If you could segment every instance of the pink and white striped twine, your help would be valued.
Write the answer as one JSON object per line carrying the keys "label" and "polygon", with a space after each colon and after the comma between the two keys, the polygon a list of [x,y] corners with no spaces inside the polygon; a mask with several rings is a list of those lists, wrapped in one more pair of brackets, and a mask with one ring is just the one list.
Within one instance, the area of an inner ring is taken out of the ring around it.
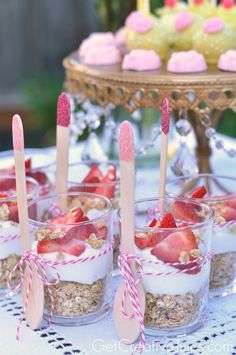
{"label": "pink and white striped twine", "polygon": [[12,241],[16,240],[20,238],[20,234],[15,234],[13,235],[8,235],[0,237],[0,244],[2,244]]}
{"label": "pink and white striped twine", "polygon": [[[23,312],[20,318],[19,323],[16,330],[16,339],[19,340],[19,334],[20,326],[23,320],[27,310],[29,299],[30,291],[32,286],[33,268],[35,268],[39,277],[43,283],[43,285],[47,287],[51,301],[50,314],[48,321],[48,326],[50,324],[54,309],[54,300],[50,286],[56,285],[60,280],[60,275],[58,272],[56,267],[58,266],[81,263],[94,260],[105,255],[113,250],[114,243],[111,243],[101,252],[95,255],[82,258],[77,258],[70,260],[59,261],[59,260],[54,261],[47,259],[45,259],[38,255],[34,252],[30,250],[25,251],[21,258],[14,267],[9,276],[8,281],[8,288],[14,292],[19,290],[22,286],[24,281],[24,270],[27,265],[29,269],[29,282],[27,288],[26,297],[25,302],[23,306]],[[17,269],[21,270],[20,271],[20,281],[16,286],[11,284],[13,276]],[[46,270],[46,267],[50,267],[55,274],[55,281],[51,282],[49,281]]]}
{"label": "pink and white striped twine", "polygon": [[[187,262],[169,263],[165,263],[160,260],[154,261],[147,259],[140,258],[135,255],[127,254],[120,250],[120,253],[118,257],[118,266],[122,277],[124,281],[125,285],[121,306],[122,312],[125,317],[130,319],[136,316],[139,322],[140,326],[140,341],[138,345],[135,349],[135,352],[142,353],[145,345],[144,322],[144,317],[141,311],[140,302],[138,295],[137,289],[137,285],[142,279],[142,275],[153,276],[165,276],[172,275],[189,272],[201,267],[205,264],[210,261],[213,255],[212,251],[209,251],[206,255],[196,259],[194,261],[197,264],[187,269],[176,269],[176,271],[166,272],[158,272],[154,273],[150,272],[143,272],[143,263],[158,265],[176,266],[181,265],[185,266],[194,262],[192,260]],[[128,315],[125,309],[125,300],[128,295],[130,302],[133,307],[133,313]],[[137,278],[135,281],[132,269],[132,263],[134,263],[137,270]]]}

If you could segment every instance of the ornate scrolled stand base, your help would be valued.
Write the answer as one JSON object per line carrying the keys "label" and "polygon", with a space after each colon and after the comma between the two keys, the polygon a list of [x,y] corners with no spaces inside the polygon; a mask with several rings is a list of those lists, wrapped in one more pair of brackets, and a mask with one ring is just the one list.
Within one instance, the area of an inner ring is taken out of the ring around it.
{"label": "ornate scrolled stand base", "polygon": [[[139,73],[122,71],[120,65],[92,67],[86,66],[79,62],[75,53],[73,53],[67,57],[62,61],[66,71],[65,87],[71,94],[80,94],[86,99],[94,100],[103,107],[110,103],[123,107],[129,112],[133,112],[141,107],[151,107],[161,110],[163,97],[167,97],[170,101],[171,108],[175,113],[184,107],[188,112],[188,117],[193,126],[196,137],[197,143],[196,153],[200,172],[211,172],[209,160],[211,153],[208,139],[205,135],[206,124],[205,127],[201,122],[203,116],[213,111],[219,119],[219,113],[230,107],[236,113],[236,75],[226,72],[220,72],[216,67],[211,66],[206,73],[178,75],[166,72],[165,63],[163,64],[162,69],[156,71]],[[212,126],[215,126],[217,119],[212,121]]]}

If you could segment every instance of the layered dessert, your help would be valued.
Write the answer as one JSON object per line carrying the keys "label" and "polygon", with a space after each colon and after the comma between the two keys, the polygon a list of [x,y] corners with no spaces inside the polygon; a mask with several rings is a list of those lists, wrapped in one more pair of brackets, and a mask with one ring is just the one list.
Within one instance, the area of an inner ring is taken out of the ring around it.
{"label": "layered dessert", "polygon": [[[235,182],[233,178],[208,174],[201,174],[195,178],[191,177],[184,177],[175,179],[170,181],[167,188],[169,192],[178,191],[181,195],[184,194],[187,198],[196,199],[208,205],[214,210],[215,216],[215,221],[213,229],[212,247],[213,255],[211,264],[210,281],[210,285],[211,295],[225,295],[229,293],[234,292],[234,288],[236,276],[236,245],[235,241],[236,233],[236,198]],[[200,183],[207,182],[208,188]],[[235,192],[226,194],[225,191],[230,191]]]}
{"label": "layered dessert", "polygon": [[[135,237],[136,255],[142,260],[143,270],[142,282],[146,293],[145,324],[147,334],[155,334],[158,329],[160,335],[168,329],[172,335],[183,334],[183,327],[195,327],[196,323],[201,323],[205,315],[209,285],[210,261],[206,258],[210,247],[211,226],[204,225],[205,221],[211,215],[210,208],[206,209],[196,205],[182,201],[176,201],[169,208],[169,212],[162,217],[158,204],[153,211],[153,208],[147,210],[146,215],[147,226],[139,229],[136,227]],[[195,222],[192,223],[187,220],[190,215],[194,216]]]}
{"label": "layered dessert", "polygon": [[[107,312],[110,308],[112,264],[112,251],[111,242],[112,234],[110,209],[108,200],[101,197],[91,197],[94,195],[78,194],[69,194],[67,197],[67,212],[58,214],[52,217],[49,210],[40,212],[42,222],[38,222],[38,227],[34,231],[34,237],[36,241],[35,247],[38,255],[53,262],[56,269],[60,276],[60,281],[56,284],[50,287],[54,301],[53,322],[61,324],[73,324],[87,322],[94,320],[100,315]],[[50,312],[51,302],[51,298],[47,288],[45,288],[45,306],[46,304],[45,316],[47,317]],[[55,272],[48,266],[47,273],[50,282],[55,281]],[[83,205],[86,199],[86,214],[79,205]],[[32,225],[37,226],[36,222],[31,220]],[[101,202],[104,204],[101,209]],[[41,204],[45,207],[45,202]],[[87,259],[82,262],[81,259]],[[38,210],[42,209],[38,206]]]}
{"label": "layered dessert", "polygon": [[[8,176],[0,175],[0,293],[6,293],[7,289],[7,281],[11,271],[19,260],[22,254],[22,243],[20,239],[20,233],[17,204],[16,199],[16,182],[14,176]],[[37,196],[37,185],[27,179],[28,200],[30,200]],[[12,275],[11,282],[12,285],[16,284],[20,278],[20,274],[18,270]]]}
{"label": "layered dessert", "polygon": [[[44,153],[40,150],[34,149],[26,150],[27,158],[25,161],[25,166],[26,176],[34,179],[38,182],[40,189],[40,196],[48,195],[47,194],[52,191],[53,185],[49,170],[51,169],[51,174],[53,177],[53,166],[55,162],[55,159],[49,155]],[[0,173],[6,175],[14,175],[15,173],[14,161],[13,152],[9,151],[1,154],[0,157],[1,158],[0,165]]]}
{"label": "layered dessert", "polygon": [[[117,214],[119,206],[120,191],[119,174],[117,163],[110,161],[103,163],[90,162],[86,162],[79,164],[74,164],[69,167],[69,180],[71,180],[69,190],[71,192],[87,192],[97,194],[108,198],[112,201],[113,207],[113,215],[114,225],[113,229],[114,237],[114,267],[117,268],[117,260],[119,252],[119,243],[120,245],[119,230],[118,216]],[[85,202],[81,207],[86,214],[87,208]]]}

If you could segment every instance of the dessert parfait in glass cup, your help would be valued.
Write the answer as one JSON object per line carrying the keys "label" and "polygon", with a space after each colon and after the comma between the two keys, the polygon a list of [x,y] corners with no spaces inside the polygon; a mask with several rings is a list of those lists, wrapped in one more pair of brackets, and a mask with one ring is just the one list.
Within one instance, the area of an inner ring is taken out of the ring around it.
{"label": "dessert parfait in glass cup", "polygon": [[97,162],[95,161],[82,161],[82,162],[69,165],[69,174],[68,178],[69,182],[69,187],[68,191],[75,192],[86,192],[98,194],[110,199],[112,201],[113,209],[113,216],[114,252],[113,259],[114,267],[114,273],[117,274],[117,260],[119,252],[120,239],[119,234],[119,227],[118,210],[120,206],[120,189],[119,166],[118,162],[114,161]]}
{"label": "dessert parfait in glass cup", "polygon": [[[165,197],[164,199],[148,199],[140,200],[135,203],[135,255],[139,257],[142,264],[142,282],[145,292],[145,298],[146,302],[144,320],[146,333],[155,336],[174,336],[187,334],[199,328],[205,321],[207,311],[211,253],[210,249],[213,219],[213,213],[210,207],[200,203],[178,198]],[[189,222],[188,218],[185,218],[186,213],[191,213],[195,222]]]}
{"label": "dessert parfait in glass cup", "polygon": [[[54,182],[52,179],[55,174],[53,172],[55,169],[55,156],[51,155],[44,149],[33,149],[25,149],[25,166],[26,176],[34,179],[38,182],[39,186],[39,192],[40,196],[46,195],[52,192],[54,186]],[[10,150],[0,153],[0,173],[8,175],[15,175],[14,158],[14,151]]]}
{"label": "dessert parfait in glass cup", "polygon": [[215,216],[213,231],[212,242],[213,257],[211,262],[210,285],[210,297],[223,296],[236,292],[236,180],[234,177],[212,174],[199,174],[195,176],[185,176],[172,179],[167,183],[167,189],[168,193],[176,195],[183,195],[194,200],[199,201],[208,205],[214,210]]}
{"label": "dessert parfait in glass cup", "polygon": [[44,314],[46,319],[51,319],[53,323],[64,325],[88,324],[96,321],[108,313],[111,306],[111,285],[113,256],[112,205],[108,199],[99,195],[81,192],[75,192],[42,197],[31,204],[37,212],[37,218],[30,218],[30,224],[35,241],[33,249],[45,262],[47,279],[52,284],[45,288],[45,310]]}
{"label": "dessert parfait in glass cup", "polygon": [[[17,203],[16,190],[16,181],[14,176],[0,175],[0,295],[7,294],[11,295],[7,287],[7,282],[11,271],[19,260],[23,253],[22,244],[20,237],[20,232]],[[26,178],[27,198],[29,203],[38,197],[39,189],[38,183],[33,178]],[[11,284],[17,284],[20,279],[20,274],[17,270],[12,277]],[[33,210],[30,211],[33,215]]]}

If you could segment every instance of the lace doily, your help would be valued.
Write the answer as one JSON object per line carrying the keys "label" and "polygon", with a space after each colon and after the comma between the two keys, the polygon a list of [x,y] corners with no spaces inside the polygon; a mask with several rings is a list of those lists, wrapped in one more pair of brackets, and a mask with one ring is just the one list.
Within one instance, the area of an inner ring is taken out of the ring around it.
{"label": "lace doily", "polygon": [[[112,311],[106,318],[97,323],[86,326],[78,327],[65,327],[53,325],[48,328],[44,327],[34,332],[30,330],[24,323],[22,326],[22,333],[19,343],[15,339],[15,328],[22,309],[20,305],[20,294],[11,298],[0,298],[0,341],[1,355],[17,355],[21,354],[20,349],[29,349],[24,351],[24,355],[39,355],[43,354],[73,355],[77,354],[84,355],[90,355],[103,354],[101,355],[115,354],[119,355],[131,353],[132,347],[120,343],[115,334]],[[175,338],[161,338],[147,337],[146,345],[143,354],[154,355],[158,354],[169,355],[183,355],[236,355],[236,295],[232,295],[221,299],[217,298],[209,301],[209,313],[208,318],[204,326],[194,333],[183,337]],[[8,329],[8,334],[3,339],[2,334],[4,329]],[[114,279],[114,287],[115,289],[121,278]],[[6,348],[6,352],[2,351]]]}

